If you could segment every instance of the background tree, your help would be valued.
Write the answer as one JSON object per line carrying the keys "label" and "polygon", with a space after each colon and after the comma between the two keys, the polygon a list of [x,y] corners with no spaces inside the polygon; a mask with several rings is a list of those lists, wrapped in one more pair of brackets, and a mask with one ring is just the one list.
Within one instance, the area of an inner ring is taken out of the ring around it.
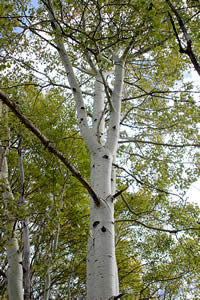
{"label": "background tree", "polygon": [[[59,2],[42,1],[40,5],[30,8],[30,4],[18,1],[13,4],[11,16],[8,6],[3,8],[2,29],[2,87],[15,101],[14,103],[1,93],[1,99],[16,113],[23,123],[37,135],[49,151],[54,153],[86,188],[92,198],[91,205],[90,230],[88,246],[88,299],[106,299],[119,295],[118,279],[115,259],[113,201],[129,187],[128,193],[122,196],[124,207],[118,199],[116,204],[119,208],[119,225],[122,220],[136,227],[129,238],[129,227],[125,226],[125,241],[119,239],[118,246],[134,239],[137,249],[142,249],[133,261],[127,254],[129,251],[120,252],[117,247],[119,261],[125,257],[133,264],[133,270],[139,270],[139,281],[136,290],[141,296],[151,296],[164,289],[166,296],[179,291],[171,282],[175,281],[185,283],[186,275],[191,269],[183,252],[183,262],[176,271],[172,267],[183,239],[187,245],[198,240],[198,221],[199,210],[195,210],[185,203],[184,194],[188,187],[199,176],[198,157],[199,136],[198,131],[198,107],[192,97],[192,85],[181,86],[179,81],[187,67],[187,61],[182,60],[176,48],[176,37],[171,32],[171,25],[166,1],[130,1],[126,3],[118,1],[73,1]],[[85,142],[90,153],[91,163],[90,186],[86,179],[88,170],[83,178],[78,157],[74,160],[68,153],[66,143],[62,144],[63,139],[74,142],[74,131],[79,133],[79,143]],[[53,263],[50,251],[48,261],[42,276],[48,279],[41,288],[41,293],[48,291],[50,280],[48,273]],[[49,104],[48,97],[59,112],[51,111],[50,116],[43,117]],[[59,125],[67,121],[70,136],[64,130],[59,131]],[[31,101],[31,86],[37,86],[35,101]],[[24,116],[23,112],[41,128],[46,137]],[[147,258],[151,258],[150,269],[140,267]],[[76,108],[77,124],[70,124],[70,117],[75,115]],[[155,237],[148,237],[149,230],[156,230],[157,243]],[[46,242],[47,248],[56,239],[56,233],[51,235],[51,241]],[[39,111],[35,110],[36,102],[45,103]],[[59,191],[63,191],[65,177],[63,173]],[[55,213],[63,218],[62,205]],[[178,235],[178,242],[169,237],[172,233]],[[35,232],[39,230],[37,219],[34,223]],[[115,190],[115,177],[117,173],[117,182],[118,194]],[[193,232],[193,240],[189,239],[188,233]],[[55,228],[61,233],[59,221]],[[163,249],[166,255],[161,264]],[[64,249],[56,246],[56,253]],[[70,158],[70,161],[63,156],[62,151]],[[45,183],[48,191],[49,186],[46,176]],[[46,212],[54,213],[49,206]],[[45,254],[45,242],[41,251]],[[48,221],[41,220],[47,227]],[[46,199],[52,199],[51,192]],[[155,244],[156,251],[150,251]],[[121,278],[125,276],[121,268]],[[141,243],[137,242],[142,235]],[[66,108],[71,106],[71,112]],[[57,196],[54,199],[63,199]],[[41,259],[39,265],[43,265]],[[145,240],[149,241],[146,246]]]}

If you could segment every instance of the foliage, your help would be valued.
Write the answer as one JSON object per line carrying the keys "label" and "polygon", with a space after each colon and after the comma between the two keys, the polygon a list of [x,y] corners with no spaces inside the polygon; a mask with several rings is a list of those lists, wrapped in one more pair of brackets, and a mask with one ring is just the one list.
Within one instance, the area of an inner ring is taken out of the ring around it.
{"label": "foliage", "polygon": [[[199,178],[199,105],[194,96],[192,83],[182,83],[184,72],[188,70],[189,60],[180,54],[168,13],[169,9],[165,1],[132,1],[54,1],[57,21],[62,30],[62,36],[77,76],[85,101],[90,125],[94,92],[94,76],[92,68],[93,64],[106,74],[104,84],[107,97],[104,110],[107,128],[110,116],[110,98],[113,87],[114,56],[130,46],[125,69],[119,148],[116,164],[118,191],[128,185],[128,191],[124,193],[125,203],[120,197],[116,202],[116,252],[118,261],[121,290],[125,291],[128,297],[174,297],[183,297],[199,291],[199,206],[188,203],[185,195],[190,185]],[[52,296],[56,299],[73,298],[85,295],[85,266],[89,216],[89,201],[88,196],[83,188],[61,163],[43,148],[40,143],[13,115],[9,114],[9,126],[11,130],[11,147],[8,155],[9,178],[16,201],[10,208],[18,221],[22,220],[25,215],[29,218],[30,236],[32,252],[31,264],[32,272],[32,287],[34,299],[43,295],[46,273],[51,263],[52,287]],[[0,20],[1,32],[1,88],[14,98],[20,108],[74,165],[89,180],[90,157],[79,131],[76,115],[74,100],[56,49],[56,40],[60,38],[54,34],[45,7],[46,1],[42,1],[33,7],[29,1],[18,0],[0,6],[0,11],[3,16]],[[195,53],[199,52],[199,11],[195,1],[191,6],[185,7],[185,1],[174,1],[190,31]],[[25,170],[25,186],[26,210],[16,205],[20,187],[17,151],[19,135],[22,141]],[[3,272],[5,272],[7,262],[2,249],[0,258]],[[1,225],[4,229],[4,207],[1,202]],[[58,236],[58,243],[54,254],[53,250]]]}

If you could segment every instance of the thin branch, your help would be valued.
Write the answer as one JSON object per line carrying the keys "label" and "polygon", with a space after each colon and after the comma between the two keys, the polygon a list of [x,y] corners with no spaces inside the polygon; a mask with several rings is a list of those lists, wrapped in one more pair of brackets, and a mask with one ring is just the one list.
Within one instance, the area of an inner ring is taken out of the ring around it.
{"label": "thin branch", "polygon": [[[0,86],[1,90],[5,90],[14,88],[24,86],[31,86],[40,87],[42,89],[46,88],[50,86],[59,87],[63,87],[61,88],[67,89],[71,91],[71,87],[64,84],[60,84],[54,83],[51,81],[52,82],[42,85],[38,83],[24,83],[16,84],[11,86],[5,87],[1,87]],[[93,97],[94,95],[95,94],[86,91],[82,91],[82,94]]]}
{"label": "thin branch", "polygon": [[138,213],[134,212],[131,208],[129,204],[126,200],[123,194],[121,194],[121,197],[122,199],[126,205],[129,211],[133,214],[137,216],[140,215]]}
{"label": "thin branch", "polygon": [[195,144],[197,143],[191,144],[188,143],[184,144],[176,144],[166,143],[162,143],[150,141],[144,140],[139,140],[134,138],[128,137],[123,138],[118,142],[119,144],[128,143],[132,142],[137,143],[149,144],[161,146],[168,147],[180,148],[189,147],[200,147],[200,144]]}
{"label": "thin branch", "polygon": [[181,30],[185,38],[187,45],[186,49],[184,50],[182,46],[176,31],[174,23],[172,19],[173,18],[170,18],[173,28],[174,31],[179,44],[181,54],[182,53],[184,53],[188,55],[193,65],[199,76],[200,76],[200,66],[194,53],[192,49],[192,41],[190,35],[189,35],[187,30],[180,15],[175,7],[170,0],[166,0],[167,3],[176,17],[179,24]]}
{"label": "thin branch", "polygon": [[[179,229],[174,229],[170,230],[170,229],[159,228],[154,226],[148,225],[142,222],[135,219],[118,219],[114,221],[117,222],[133,222],[137,224],[141,225],[146,228],[158,231],[171,233],[175,234],[179,232],[193,230],[200,230],[200,227],[191,227]],[[124,202],[126,205],[129,211],[133,214],[137,216],[138,214],[135,213],[130,207],[128,203],[122,193],[121,196],[121,197]]]}
{"label": "thin branch", "polygon": [[175,196],[181,199],[182,200],[184,199],[181,196],[174,193],[170,192],[167,191],[156,187],[151,184],[147,183],[143,181],[142,181],[135,176],[129,172],[124,168],[119,166],[120,165],[114,164],[112,164],[116,167],[122,170],[128,174],[130,176],[136,180],[136,182],[140,184],[140,185],[144,185],[159,192],[163,193],[167,195],[170,195]]}
{"label": "thin branch", "polygon": [[112,196],[113,200],[121,195],[122,197],[122,193],[128,189],[128,186],[127,186],[121,190],[117,192]]}
{"label": "thin branch", "polygon": [[139,221],[135,219],[118,219],[114,221],[117,222],[133,222],[138,224],[148,229],[150,229],[163,232],[167,232],[173,234],[174,234],[185,231],[194,230],[200,230],[200,227],[187,227],[189,228],[176,229],[172,230],[168,229],[160,228],[145,224],[144,223]]}
{"label": "thin branch", "polygon": [[179,36],[177,32],[175,24],[172,17],[170,13],[168,12],[170,20],[171,23],[175,34],[177,40],[179,45],[180,51],[180,53],[186,53],[186,51],[183,47],[181,43],[181,39],[180,41]]}

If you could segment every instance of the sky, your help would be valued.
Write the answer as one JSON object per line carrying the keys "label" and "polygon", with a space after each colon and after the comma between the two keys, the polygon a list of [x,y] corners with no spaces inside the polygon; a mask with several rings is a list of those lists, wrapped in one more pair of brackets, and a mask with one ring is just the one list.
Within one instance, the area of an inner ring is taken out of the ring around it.
{"label": "sky", "polygon": [[[198,203],[200,207],[200,179],[193,183],[187,193],[187,195],[190,201],[193,202]],[[196,71],[194,70],[192,71],[187,73],[185,77],[185,81],[193,81],[195,88],[194,90],[199,89],[200,91],[200,78]],[[194,95],[196,102],[200,104],[200,94],[196,94]]]}
{"label": "sky", "polygon": [[37,7],[38,3],[38,0],[31,0],[31,3],[33,7]]}
{"label": "sky", "polygon": [[[200,178],[198,181],[192,184],[187,193],[187,195],[189,199],[189,201],[197,203],[198,203],[200,207]],[[198,87],[200,91],[200,78],[196,71],[194,70],[193,70],[186,72],[184,76],[185,80],[184,80],[185,82],[189,81],[193,81],[194,83],[195,88],[194,89],[195,91]],[[33,7],[37,8],[38,4],[38,0],[31,0],[31,3]],[[194,94],[196,101],[200,106],[200,94]]]}
{"label": "sky", "polygon": [[196,203],[198,203],[199,207],[200,205],[200,178],[198,181],[192,184],[187,193],[187,198],[188,196],[189,201]]}

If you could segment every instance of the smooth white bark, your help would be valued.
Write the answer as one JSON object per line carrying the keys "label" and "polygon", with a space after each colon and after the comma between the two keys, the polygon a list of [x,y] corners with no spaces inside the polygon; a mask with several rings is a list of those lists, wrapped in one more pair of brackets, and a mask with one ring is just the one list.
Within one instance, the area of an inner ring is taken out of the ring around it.
{"label": "smooth white bark", "polygon": [[114,219],[114,207],[111,195],[111,185],[112,163],[113,157],[108,153],[110,152],[101,149],[98,154],[94,154],[92,161],[91,172],[92,179],[91,182],[92,186],[101,200],[101,204],[99,208],[95,204],[91,203],[90,222],[90,236],[88,244],[87,267],[87,300],[98,299],[107,299],[119,293],[118,288],[116,263],[115,254]]}
{"label": "smooth white bark", "polygon": [[8,290],[9,300],[23,300],[23,279],[22,260],[22,256],[19,250],[18,242],[16,238],[10,238],[7,242],[6,246],[8,261],[8,269],[7,273],[8,285]]}
{"label": "smooth white bark", "polygon": [[[8,286],[8,290],[9,300],[23,300],[23,279],[22,256],[20,252],[17,239],[15,236],[15,225],[12,218],[8,212],[8,222],[5,234],[6,245],[6,249],[8,261],[8,269],[7,274]],[[10,200],[13,201],[13,198],[7,178],[8,174],[7,173],[7,166],[6,157],[4,157],[4,161],[2,165],[0,175],[1,183],[1,187],[3,191],[2,196],[6,207]]]}
{"label": "smooth white bark", "polygon": [[64,42],[62,37],[62,33],[60,28],[57,23],[54,12],[53,7],[50,0],[49,0],[47,8],[49,16],[55,35],[55,40],[60,58],[65,69],[68,81],[70,86],[76,103],[76,107],[78,120],[78,125],[80,129],[82,137],[83,137],[90,151],[94,151],[94,147],[97,147],[96,139],[93,137],[92,132],[88,126],[87,115],[84,102],[82,93],[75,75],[74,72],[70,59],[67,52],[65,48]]}
{"label": "smooth white bark", "polygon": [[[109,128],[107,136],[106,144],[99,147],[96,151],[92,153],[91,166],[91,184],[96,193],[101,200],[101,204],[98,208],[92,201],[91,205],[90,218],[90,237],[88,242],[87,265],[87,300],[98,299],[108,299],[119,294],[119,288],[118,273],[115,252],[114,212],[114,205],[111,197],[115,192],[115,171],[113,168],[113,164],[115,160],[119,136],[119,129],[121,106],[121,98],[124,73],[124,67],[123,62],[118,61],[116,64],[114,89],[112,93],[110,108],[110,117]],[[100,88],[100,81],[97,76],[94,103],[94,108],[95,116],[101,113],[104,99],[103,96],[103,88]],[[93,130],[97,127],[93,122]],[[98,137],[98,130],[96,128],[96,136]]]}
{"label": "smooth white bark", "polygon": [[[98,205],[92,200],[90,207],[90,237],[88,241],[87,256],[87,300],[106,300],[119,294],[118,274],[115,253],[114,211],[114,206],[112,196],[115,191],[115,172],[112,167],[116,154],[118,144],[121,106],[121,97],[123,84],[124,68],[124,64],[122,60],[116,58],[115,65],[115,70],[114,87],[111,97],[106,93],[110,107],[110,116],[108,132],[105,132],[105,122],[104,118],[105,100],[105,87],[106,83],[103,77],[103,73],[95,66],[91,69],[96,73],[96,78],[93,109],[93,128],[89,129],[83,96],[76,77],[71,63],[65,48],[61,30],[59,26],[50,0],[47,6],[50,20],[55,34],[55,40],[60,57],[66,72],[67,77],[75,100],[79,127],[83,138],[91,154],[91,186],[100,200],[100,205]],[[89,56],[87,59],[93,63]]]}
{"label": "smooth white bark", "polygon": [[121,114],[121,101],[123,84],[124,74],[124,62],[120,60],[116,62],[115,69],[115,76],[114,87],[111,98],[112,106],[110,113],[110,118],[108,134],[106,145],[107,148],[111,151],[113,155],[115,155],[117,150],[119,137],[120,116]]}
{"label": "smooth white bark", "polygon": [[[8,179],[8,173],[7,156],[8,145],[2,145],[1,140],[0,143],[0,190],[5,206],[5,214],[6,212],[8,217],[7,226],[4,233],[6,249],[7,253],[8,263],[7,277],[8,285],[8,292],[9,300],[23,300],[23,275],[22,260],[22,256],[20,252],[17,238],[15,236],[16,225],[14,221],[13,217],[7,209],[8,204],[10,201],[14,202],[14,198],[10,186]],[[9,140],[9,130],[7,124],[7,115],[4,120],[6,125],[5,126],[7,130],[8,142]],[[0,106],[0,121],[2,118],[2,109]]]}
{"label": "smooth white bark", "polygon": [[103,145],[105,144],[104,136],[105,132],[105,126],[104,107],[104,103],[105,99],[104,94],[104,86],[102,78],[100,73],[98,72],[96,76],[95,85],[95,91],[93,107],[93,129],[92,127],[94,137],[95,137],[100,144]]}

